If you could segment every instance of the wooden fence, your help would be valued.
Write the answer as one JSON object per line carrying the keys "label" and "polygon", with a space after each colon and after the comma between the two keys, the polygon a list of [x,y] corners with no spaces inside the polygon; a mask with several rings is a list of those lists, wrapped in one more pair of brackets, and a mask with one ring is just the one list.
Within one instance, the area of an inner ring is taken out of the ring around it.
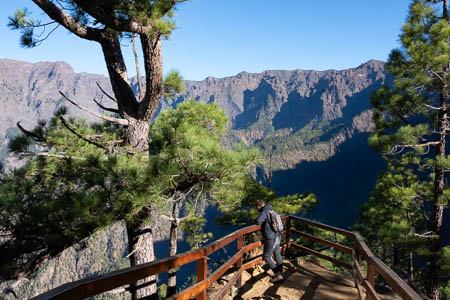
{"label": "wooden fence", "polygon": [[[167,299],[173,300],[188,299],[206,300],[207,294],[207,289],[231,268],[235,265],[235,274],[215,297],[215,299],[221,299],[229,292],[233,285],[241,286],[241,280],[242,272],[263,261],[261,256],[245,263],[242,258],[245,253],[262,245],[261,241],[244,246],[244,235],[260,230],[260,225],[254,225],[236,231],[200,249],[187,252],[155,261],[131,267],[94,277],[68,283],[33,298],[34,300],[67,299],[65,300],[82,299],[103,293],[135,282],[140,279],[167,271],[171,269],[197,261],[197,283],[179,292],[175,295]],[[358,290],[360,299],[381,299],[375,290],[375,276],[377,272],[397,294],[404,299],[417,300],[422,299],[417,293],[379,259],[374,256],[363,240],[358,234],[295,216],[287,216],[282,219],[286,224],[286,229],[282,234],[285,238],[285,242],[281,247],[288,257],[292,248],[293,248],[331,262],[335,265],[353,270],[355,286]],[[292,242],[292,235],[296,235],[327,246],[349,254],[353,259],[353,263],[351,264],[326,255],[316,250]],[[300,231],[293,229],[293,221],[341,235],[353,241],[353,248]],[[237,250],[235,254],[210,275],[207,274],[207,260],[209,255],[237,240]],[[367,273],[362,272],[361,263],[362,258],[367,261]],[[366,290],[365,295],[362,286]]]}

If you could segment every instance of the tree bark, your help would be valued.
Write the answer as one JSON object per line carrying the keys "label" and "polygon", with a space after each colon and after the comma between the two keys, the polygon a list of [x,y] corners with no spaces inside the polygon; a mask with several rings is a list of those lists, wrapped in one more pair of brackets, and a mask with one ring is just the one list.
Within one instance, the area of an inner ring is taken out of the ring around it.
{"label": "tree bark", "polygon": [[[174,256],[177,252],[177,248],[178,230],[179,224],[177,216],[178,216],[179,201],[175,201],[173,205],[172,210],[172,216],[173,220],[171,222],[170,234],[169,239],[169,256]],[[172,269],[168,271],[168,280],[167,293],[166,298],[176,294],[176,269]]]}
{"label": "tree bark", "polygon": [[414,277],[414,257],[412,252],[409,252],[408,257],[408,280],[411,286],[415,286]]}
{"label": "tree bark", "polygon": [[[432,217],[433,223],[431,229],[438,238],[431,239],[430,251],[431,255],[428,278],[428,296],[434,300],[439,300],[440,296],[439,287],[439,278],[441,259],[441,233],[443,217],[443,206],[441,203],[441,199],[445,186],[444,169],[441,167],[436,167],[435,172],[434,186],[433,205]],[[440,109],[438,115],[439,144],[436,150],[436,157],[445,156],[446,152],[446,128],[447,130],[446,95],[443,91],[447,91],[447,86],[444,82],[440,96]]]}
{"label": "tree bark", "polygon": [[[127,224],[128,240],[130,256],[129,257],[131,266],[137,265],[149,262],[155,259],[153,243],[153,238],[151,226],[152,225],[144,223],[145,218],[149,215],[149,211],[139,213],[140,222],[133,224]],[[156,276],[154,275],[138,281],[130,286],[130,290],[132,295],[132,300],[139,299],[157,300],[158,298],[156,280]]]}
{"label": "tree bark", "polygon": [[163,87],[163,70],[162,47],[162,40],[161,36],[153,37],[149,34],[140,34],[146,79],[146,85],[144,98],[142,100],[139,105],[139,116],[147,121],[151,121],[164,94]]}

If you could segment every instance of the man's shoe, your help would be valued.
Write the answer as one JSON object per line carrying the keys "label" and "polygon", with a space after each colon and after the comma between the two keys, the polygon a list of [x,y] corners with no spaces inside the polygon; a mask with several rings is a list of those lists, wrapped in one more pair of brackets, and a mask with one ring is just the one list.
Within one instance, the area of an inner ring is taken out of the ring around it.
{"label": "man's shoe", "polygon": [[283,279],[284,279],[282,275],[277,275],[279,276],[276,276],[270,279],[270,282],[273,283],[277,283],[283,281]]}

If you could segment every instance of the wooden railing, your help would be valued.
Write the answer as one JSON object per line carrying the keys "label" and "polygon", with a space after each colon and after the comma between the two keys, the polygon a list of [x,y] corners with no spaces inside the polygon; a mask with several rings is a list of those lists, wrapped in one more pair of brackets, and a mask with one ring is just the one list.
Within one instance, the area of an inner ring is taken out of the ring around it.
{"label": "wooden railing", "polygon": [[[261,241],[244,246],[244,235],[260,230],[260,225],[254,225],[236,231],[200,249],[187,252],[148,263],[127,268],[95,277],[85,279],[65,284],[38,296],[32,299],[38,300],[61,299],[83,299],[133,283],[140,279],[197,261],[197,283],[166,299],[172,300],[189,299],[206,300],[207,289],[230,269],[235,264],[235,274],[222,289],[216,294],[215,299],[222,299],[235,284],[240,288],[242,272],[263,261],[261,256],[244,263],[243,257],[245,253],[262,245]],[[282,247],[288,257],[293,248],[329,261],[336,265],[353,270],[355,286],[358,290],[360,299],[381,299],[375,290],[375,276],[377,272],[402,299],[416,300],[423,299],[395,273],[376,257],[372,253],[363,240],[358,234],[348,231],[294,216],[283,217],[287,230],[281,234],[286,237],[286,241]],[[295,243],[290,240],[293,234],[349,254],[353,259],[353,265],[326,255],[320,252]],[[294,229],[292,221],[298,222],[341,235],[354,241],[354,248],[320,238]],[[237,250],[235,254],[210,275],[207,274],[207,264],[208,256],[228,245],[237,240]],[[367,276],[363,272],[360,262],[363,257],[367,262]],[[362,286],[366,292],[365,296]]]}

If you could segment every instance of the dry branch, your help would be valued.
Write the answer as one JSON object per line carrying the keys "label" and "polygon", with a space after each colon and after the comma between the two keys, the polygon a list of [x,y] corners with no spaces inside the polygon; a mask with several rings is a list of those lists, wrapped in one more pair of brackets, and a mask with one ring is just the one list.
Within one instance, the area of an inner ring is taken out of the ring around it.
{"label": "dry branch", "polygon": [[34,133],[25,129],[25,128],[20,125],[20,122],[17,122],[16,124],[19,129],[25,134],[28,136],[32,137],[35,141],[41,141],[42,139],[43,138]]}
{"label": "dry branch", "polygon": [[104,95],[105,94],[108,98],[117,103],[117,100],[110,95],[102,88],[98,82],[96,82],[97,85]]}
{"label": "dry branch", "polygon": [[129,123],[128,120],[124,119],[114,118],[115,117],[104,116],[98,113],[92,111],[80,105],[68,98],[65,94],[60,91],[59,93],[68,101],[80,109],[85,111],[100,118],[104,120],[110,121],[110,122],[125,126],[128,126]]}
{"label": "dry branch", "polygon": [[93,101],[102,109],[106,111],[108,111],[114,113],[120,114],[119,110],[118,109],[110,108],[106,107],[101,104],[94,98]]}
{"label": "dry branch", "polygon": [[102,145],[95,142],[82,136],[82,135],[76,132],[75,129],[72,128],[64,118],[65,117],[60,116],[60,119],[65,127],[74,134],[81,139],[89,143],[90,144],[94,145],[99,148],[109,151],[107,148]]}

